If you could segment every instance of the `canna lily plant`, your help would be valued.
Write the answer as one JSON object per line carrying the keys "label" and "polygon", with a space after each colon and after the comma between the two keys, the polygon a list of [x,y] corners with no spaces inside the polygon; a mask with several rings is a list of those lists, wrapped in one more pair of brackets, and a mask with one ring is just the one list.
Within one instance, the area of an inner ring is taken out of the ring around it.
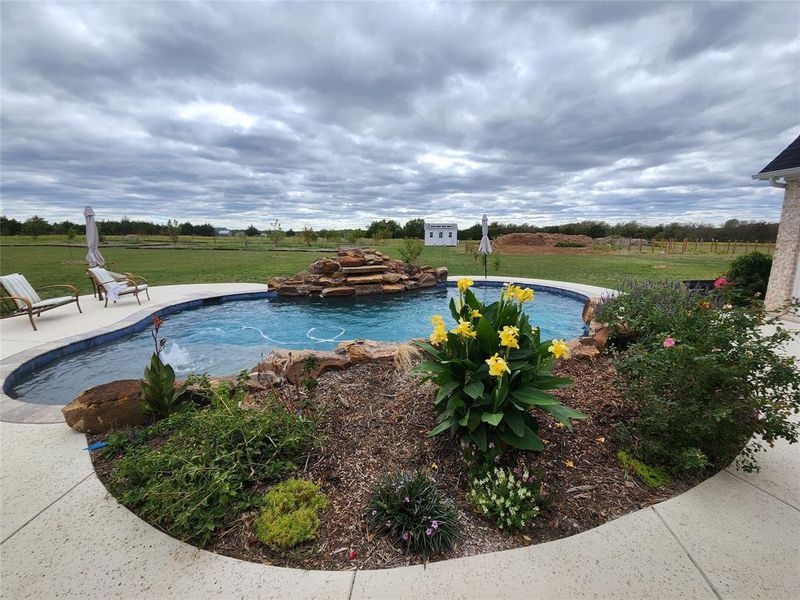
{"label": "canna lily plant", "polygon": [[470,289],[474,282],[462,278],[458,283],[459,300],[450,299],[450,312],[457,325],[448,331],[443,317],[435,314],[431,321],[434,327],[428,343],[419,344],[429,358],[413,370],[440,387],[434,401],[438,412],[437,425],[429,434],[435,435],[448,431],[457,433],[484,452],[492,444],[539,451],[544,448],[533,409],[543,410],[571,430],[572,420],[587,418],[584,414],[563,405],[547,391],[571,385],[572,379],[553,376],[551,372],[557,358],[568,358],[569,352],[564,340],[541,340],[539,329],[531,326],[523,308],[525,303],[534,301],[534,290],[507,284],[499,301],[489,305],[482,304]]}

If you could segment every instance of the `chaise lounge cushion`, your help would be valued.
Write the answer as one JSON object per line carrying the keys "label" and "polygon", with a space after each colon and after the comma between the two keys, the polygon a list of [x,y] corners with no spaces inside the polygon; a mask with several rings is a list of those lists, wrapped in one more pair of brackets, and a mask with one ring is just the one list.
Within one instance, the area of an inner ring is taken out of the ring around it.
{"label": "chaise lounge cushion", "polygon": [[[41,298],[36,292],[24,276],[17,273],[12,274],[0,277],[0,283],[10,295],[27,299],[33,304],[41,302]],[[20,300],[14,300],[18,308],[23,309],[27,308],[26,303]]]}
{"label": "chaise lounge cushion", "polygon": [[60,296],[62,297],[51,298],[38,301],[31,304],[33,309],[40,308],[58,306],[71,303],[75,301],[75,296]]}

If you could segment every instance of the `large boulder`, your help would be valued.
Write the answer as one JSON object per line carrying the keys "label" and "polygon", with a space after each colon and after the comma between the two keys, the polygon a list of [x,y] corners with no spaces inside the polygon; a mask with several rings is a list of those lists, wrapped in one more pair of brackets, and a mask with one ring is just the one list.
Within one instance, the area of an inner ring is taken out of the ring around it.
{"label": "large boulder", "polygon": [[578,360],[594,359],[600,355],[600,351],[594,344],[592,338],[575,338],[567,342],[567,346],[569,350],[571,360],[577,359]]}
{"label": "large boulder", "polygon": [[315,366],[304,375],[308,376],[315,377],[326,371],[333,369],[343,369],[350,365],[350,358],[333,352],[306,350],[295,350],[273,349],[264,361],[257,366],[256,370],[260,372],[271,371],[284,378],[290,383],[295,384],[299,383],[308,360],[312,359]]}
{"label": "large boulder", "polygon": [[448,267],[440,267],[435,270],[436,280],[441,283],[446,283],[448,279]]}
{"label": "large boulder", "polygon": [[419,274],[418,279],[418,284],[420,288],[431,287],[435,286],[437,284],[437,280],[436,275],[432,272],[428,271],[424,271]]}
{"label": "large boulder", "polygon": [[340,264],[341,260],[337,262],[336,260],[325,258],[321,258],[311,263],[307,269],[308,273],[320,275],[324,274],[326,275],[330,275],[340,270]]}
{"label": "large boulder", "polygon": [[365,263],[363,256],[356,256],[344,254],[337,258],[339,264],[343,267],[356,267],[364,265]]}
{"label": "large boulder", "polygon": [[389,294],[401,292],[405,291],[405,287],[403,283],[395,283],[391,284],[382,284],[382,294]]}
{"label": "large boulder", "polygon": [[116,429],[141,425],[145,423],[148,418],[142,413],[141,406],[142,401],[141,384],[139,380],[121,380],[89,388],[61,409],[66,422],[72,429],[84,433],[100,434]]}
{"label": "large boulder", "polygon": [[357,339],[342,342],[335,347],[335,353],[348,357],[351,363],[357,364],[375,361],[389,360],[393,360],[398,350],[404,344],[393,342],[383,342],[371,340]]}
{"label": "large boulder", "polygon": [[394,284],[398,283],[402,280],[404,276],[402,274],[394,272],[389,273],[382,274],[382,281],[387,284]]}
{"label": "large boulder", "polygon": [[355,288],[347,286],[337,286],[323,289],[321,293],[323,297],[334,296],[350,296],[355,294]]}

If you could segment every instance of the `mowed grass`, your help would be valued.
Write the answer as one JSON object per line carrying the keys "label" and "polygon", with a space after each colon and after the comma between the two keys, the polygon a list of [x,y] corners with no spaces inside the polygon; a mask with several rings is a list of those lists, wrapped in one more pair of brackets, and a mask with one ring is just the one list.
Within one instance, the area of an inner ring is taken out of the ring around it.
{"label": "mowed grass", "polygon": [[[315,251],[274,251],[260,245],[258,249],[238,249],[234,250],[106,247],[101,249],[106,260],[115,262],[117,271],[131,272],[145,277],[152,285],[212,282],[264,282],[274,275],[291,275],[306,268],[316,257],[326,254]],[[489,262],[489,275],[529,277],[558,280],[611,287],[626,279],[671,280],[715,278],[727,270],[732,256],[701,254],[576,254],[551,255],[493,255]],[[2,274],[21,272],[36,287],[60,283],[68,283],[78,286],[83,293],[91,293],[91,287],[82,262],[86,248],[39,245],[15,246],[3,245],[0,249],[0,270]],[[447,266],[453,275],[477,275],[483,272],[482,262],[460,248],[425,248],[419,262],[436,266]],[[395,258],[399,258],[400,240],[377,245],[383,251]],[[499,267],[493,264],[493,256],[499,256]],[[39,243],[46,242],[46,238],[40,238]]]}

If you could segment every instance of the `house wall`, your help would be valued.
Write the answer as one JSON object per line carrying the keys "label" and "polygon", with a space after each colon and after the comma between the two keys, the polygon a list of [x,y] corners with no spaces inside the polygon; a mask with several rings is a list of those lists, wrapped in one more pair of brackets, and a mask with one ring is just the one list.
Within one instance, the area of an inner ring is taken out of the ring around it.
{"label": "house wall", "polygon": [[792,296],[797,296],[798,284],[796,280],[800,271],[798,263],[800,259],[800,176],[787,179],[777,243],[768,289],[765,300],[766,308],[770,310],[780,309]]}
{"label": "house wall", "polygon": [[446,226],[440,225],[430,225],[426,224],[424,230],[424,242],[426,246],[455,246],[458,244],[457,235],[457,225]]}

